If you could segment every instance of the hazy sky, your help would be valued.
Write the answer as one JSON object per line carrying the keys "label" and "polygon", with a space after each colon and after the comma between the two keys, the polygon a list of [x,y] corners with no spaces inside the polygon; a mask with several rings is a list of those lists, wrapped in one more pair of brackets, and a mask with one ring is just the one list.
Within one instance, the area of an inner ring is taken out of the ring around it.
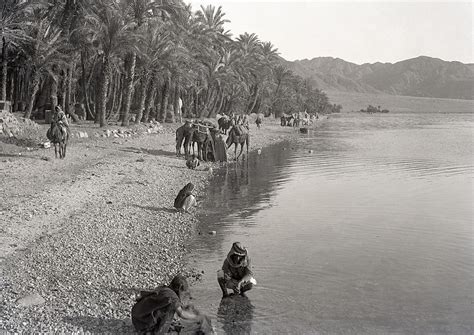
{"label": "hazy sky", "polygon": [[271,41],[279,50],[281,56],[288,60],[302,59],[323,56],[337,57],[357,64],[378,62],[394,62],[423,55],[450,61],[456,60],[466,63],[474,63],[473,52],[473,7],[471,1],[460,2],[456,1],[371,1],[272,1],[268,0],[250,1],[222,0],[184,0],[193,5],[193,10],[199,9],[201,5],[211,4],[222,7],[227,19],[232,21],[225,26],[235,37],[244,32],[256,33],[262,41]]}

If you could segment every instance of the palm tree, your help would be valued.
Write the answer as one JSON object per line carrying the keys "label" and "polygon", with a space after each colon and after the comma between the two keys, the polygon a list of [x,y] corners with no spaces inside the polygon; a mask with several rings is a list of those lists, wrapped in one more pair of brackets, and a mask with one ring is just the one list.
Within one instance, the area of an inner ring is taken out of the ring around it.
{"label": "palm tree", "polygon": [[107,124],[106,114],[107,90],[109,84],[111,71],[111,63],[115,57],[122,56],[133,47],[135,39],[135,35],[132,31],[135,25],[134,21],[127,23],[122,11],[118,5],[112,0],[97,2],[91,8],[90,14],[86,18],[87,23],[84,34],[88,35],[93,44],[97,46],[97,51],[101,61],[101,67],[98,94],[99,94],[98,109],[100,125],[102,127]]}
{"label": "palm tree", "polygon": [[[136,25],[136,29],[138,29],[144,25],[147,21],[152,18],[156,20],[161,16],[162,17],[168,14],[173,14],[179,11],[180,7],[174,4],[174,2],[170,0],[160,1],[160,3],[154,0],[122,0],[122,5],[126,8],[128,16]],[[127,55],[126,68],[126,75],[124,103],[123,102],[124,108],[122,116],[122,126],[128,126],[129,122],[129,115],[135,74],[136,60],[137,55],[135,50],[133,50]],[[136,120],[140,121],[138,118]]]}
{"label": "palm tree", "polygon": [[173,54],[174,46],[170,37],[171,34],[164,23],[158,20],[148,21],[145,32],[140,37],[138,45],[139,58],[141,62],[141,71],[138,112],[135,123],[141,122],[147,93],[147,89],[152,72],[165,62],[169,60]]}
{"label": "palm tree", "polygon": [[7,87],[8,61],[8,54],[10,49],[15,49],[18,51],[19,47],[19,43],[26,41],[27,37],[23,28],[23,16],[26,4],[18,0],[3,0],[0,6],[0,40],[1,48],[0,48],[2,56],[1,65],[2,70],[0,74],[0,100],[5,101],[7,97],[6,92]]}
{"label": "palm tree", "polygon": [[35,12],[32,21],[30,21],[26,29],[27,40],[21,47],[28,61],[28,66],[31,73],[31,88],[25,112],[25,117],[30,119],[35,98],[39,88],[40,80],[48,75],[54,77],[55,75],[55,68],[60,64],[65,64],[66,60],[62,52],[65,42],[61,34],[61,30],[53,26],[47,18],[41,18],[39,13]]}

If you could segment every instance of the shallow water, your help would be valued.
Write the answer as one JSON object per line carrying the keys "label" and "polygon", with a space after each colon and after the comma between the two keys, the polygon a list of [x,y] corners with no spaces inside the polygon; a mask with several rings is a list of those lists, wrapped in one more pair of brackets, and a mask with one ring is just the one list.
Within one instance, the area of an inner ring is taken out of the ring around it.
{"label": "shallow water", "polygon": [[[465,114],[399,114],[381,115],[343,114],[318,123],[317,129],[302,137],[298,144],[286,143],[263,149],[262,155],[252,154],[247,164],[232,165],[220,171],[214,183],[210,186],[201,225],[202,234],[193,241],[190,265],[204,271],[203,280],[192,288],[195,305],[211,317],[218,332],[232,334],[258,333],[262,334],[279,333],[302,334],[328,333],[388,334],[472,334],[474,325],[474,293],[473,284],[474,262],[473,209],[473,116]],[[216,281],[216,275],[233,241],[241,241],[248,248],[258,285],[244,298],[220,299],[221,293]],[[212,230],[218,232],[214,237],[206,233]]]}

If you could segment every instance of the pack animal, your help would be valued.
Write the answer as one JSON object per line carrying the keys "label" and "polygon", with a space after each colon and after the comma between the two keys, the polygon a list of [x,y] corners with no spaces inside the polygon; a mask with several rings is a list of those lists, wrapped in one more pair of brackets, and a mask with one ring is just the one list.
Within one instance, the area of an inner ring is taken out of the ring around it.
{"label": "pack animal", "polygon": [[223,116],[218,120],[219,130],[220,130],[226,135],[228,130],[232,125],[232,119],[225,116]]}
{"label": "pack animal", "polygon": [[62,126],[56,122],[54,122],[47,132],[47,138],[53,143],[55,150],[55,157],[58,158],[58,152],[60,160],[61,159],[65,158],[66,154],[67,142],[68,142],[69,134],[67,128],[64,126]]}
{"label": "pack animal", "polygon": [[[249,149],[249,145],[250,137],[249,132],[247,128],[242,126],[233,126],[229,132],[229,133],[228,137],[226,141],[227,147],[228,148],[233,144],[234,144],[234,148],[235,160],[238,160],[242,153],[244,145],[246,145],[247,153],[247,157],[248,155]],[[237,147],[240,143],[240,152],[237,156],[236,151],[237,153]]]}
{"label": "pack animal", "polygon": [[189,147],[191,143],[192,137],[192,135],[194,131],[193,125],[190,121],[186,121],[184,125],[180,126],[176,131],[176,155],[179,156],[181,155],[181,148],[184,144],[184,153],[186,158],[188,158],[189,152]]}

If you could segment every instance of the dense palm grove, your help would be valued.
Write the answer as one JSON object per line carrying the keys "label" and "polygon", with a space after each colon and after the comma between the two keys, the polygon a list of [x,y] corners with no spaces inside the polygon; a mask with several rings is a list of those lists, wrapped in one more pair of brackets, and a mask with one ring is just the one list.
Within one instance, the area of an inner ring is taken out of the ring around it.
{"label": "dense palm grove", "polygon": [[92,119],[104,126],[109,120],[118,118],[125,127],[132,121],[136,123],[152,120],[173,122],[179,110],[179,98],[183,103],[182,111],[185,116],[200,117],[212,117],[218,113],[261,113],[276,115],[303,111],[325,113],[338,111],[340,106],[331,105],[325,94],[281,65],[277,50],[270,42],[261,42],[255,34],[246,33],[234,38],[224,27],[227,21],[221,7],[207,6],[194,12],[190,6],[179,0],[2,0],[0,7],[1,61],[0,86],[0,100],[13,100],[15,110],[23,111],[28,119],[38,111],[52,109],[58,104],[75,117],[77,110],[83,111],[87,119]]}

